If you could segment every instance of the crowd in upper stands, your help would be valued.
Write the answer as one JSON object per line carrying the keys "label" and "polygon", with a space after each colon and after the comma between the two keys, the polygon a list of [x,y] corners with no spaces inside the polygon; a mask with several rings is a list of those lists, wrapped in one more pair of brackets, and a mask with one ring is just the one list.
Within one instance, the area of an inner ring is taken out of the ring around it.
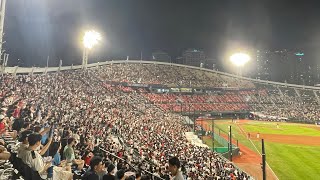
{"label": "crowd in upper stands", "polygon": [[99,71],[100,76],[104,79],[107,79],[115,81],[136,83],[153,84],[159,84],[171,86],[175,87],[179,86],[184,87],[208,87],[212,88],[217,87],[234,87],[253,88],[254,84],[250,81],[242,80],[217,74],[215,73],[211,73],[195,69],[191,69],[183,67],[163,65],[149,64],[125,64],[114,64],[102,67]]}

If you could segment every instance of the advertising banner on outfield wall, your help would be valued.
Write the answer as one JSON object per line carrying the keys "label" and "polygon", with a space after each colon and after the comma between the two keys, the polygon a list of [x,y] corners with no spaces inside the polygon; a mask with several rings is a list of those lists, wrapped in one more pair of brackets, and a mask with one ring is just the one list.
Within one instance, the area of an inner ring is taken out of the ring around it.
{"label": "advertising banner on outfield wall", "polygon": [[180,89],[178,88],[170,88],[170,91],[173,92],[180,92]]}
{"label": "advertising banner on outfield wall", "polygon": [[191,93],[192,92],[192,88],[180,88],[181,92],[187,92]]}

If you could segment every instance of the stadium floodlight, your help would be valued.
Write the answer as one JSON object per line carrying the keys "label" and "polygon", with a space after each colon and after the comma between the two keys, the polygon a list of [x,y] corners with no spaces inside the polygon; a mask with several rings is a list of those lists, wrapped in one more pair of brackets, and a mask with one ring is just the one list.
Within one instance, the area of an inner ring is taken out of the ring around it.
{"label": "stadium floodlight", "polygon": [[85,32],[85,33],[83,37],[83,43],[84,47],[83,54],[82,64],[85,69],[88,62],[88,54],[90,49],[91,49],[100,42],[102,38],[101,39],[101,34],[93,30],[92,30]]}
{"label": "stadium floodlight", "polygon": [[83,40],[84,47],[88,49],[92,49],[96,44],[98,44],[99,41],[101,41],[101,37],[100,33],[97,32],[93,30],[89,30],[91,31],[87,31],[84,35]]}
{"label": "stadium floodlight", "polygon": [[235,65],[239,67],[243,66],[248,62],[249,62],[251,58],[250,57],[248,54],[244,53],[236,53],[231,56],[230,57],[231,62]]}

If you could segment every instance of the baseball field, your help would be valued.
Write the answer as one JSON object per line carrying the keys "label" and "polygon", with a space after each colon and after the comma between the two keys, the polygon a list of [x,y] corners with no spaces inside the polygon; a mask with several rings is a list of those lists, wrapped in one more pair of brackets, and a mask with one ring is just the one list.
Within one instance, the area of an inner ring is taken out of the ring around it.
{"label": "baseball field", "polygon": [[[229,131],[229,126],[232,126],[232,136],[235,145],[237,139],[238,141],[241,155],[232,159],[234,163],[238,166],[253,176],[257,179],[262,179],[261,162],[261,139],[263,138],[265,142],[266,159],[268,164],[267,173],[267,179],[293,180],[314,179],[318,179],[320,174],[320,128],[315,125],[298,124],[282,122],[273,122],[244,120],[237,120],[235,123],[230,120],[215,120],[214,126],[212,126],[211,121],[204,121],[203,127],[209,130],[214,127],[216,133],[221,132],[221,136],[227,137],[227,133],[223,133]],[[207,140],[209,146],[212,146],[212,142]],[[260,137],[256,137],[258,133]],[[219,146],[217,143],[215,147]]]}

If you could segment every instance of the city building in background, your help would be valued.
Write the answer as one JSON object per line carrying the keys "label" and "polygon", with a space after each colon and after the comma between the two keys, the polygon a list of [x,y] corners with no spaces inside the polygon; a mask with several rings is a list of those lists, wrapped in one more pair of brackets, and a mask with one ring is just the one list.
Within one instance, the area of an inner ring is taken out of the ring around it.
{"label": "city building in background", "polygon": [[191,48],[182,52],[183,64],[187,65],[200,67],[201,64],[205,64],[206,62],[206,57],[204,51],[197,49]]}
{"label": "city building in background", "polygon": [[180,64],[184,64],[183,57],[182,56],[178,56],[177,58],[176,56],[175,63]]}
{"label": "city building in background", "polygon": [[267,50],[256,50],[256,74],[255,78],[263,80],[269,80],[273,81],[290,83],[304,85],[314,85],[314,81],[312,69],[312,66],[306,62],[304,53],[300,51],[293,51],[284,49],[282,50],[271,51]]}
{"label": "city building in background", "polygon": [[291,82],[296,82],[297,84],[306,85],[314,85],[314,81],[313,78],[311,65],[308,63],[307,63],[305,55],[303,52],[293,52],[293,56],[294,62],[292,65],[293,66],[292,69],[290,77],[291,77]]}
{"label": "city building in background", "polygon": [[311,70],[312,70],[312,72],[314,76],[314,84],[320,84],[320,64],[316,63]]}
{"label": "city building in background", "polygon": [[152,53],[152,57],[153,61],[166,62],[171,62],[171,56],[167,53],[163,51],[159,51],[161,50],[157,51],[156,51]]}
{"label": "city building in background", "polygon": [[204,68],[210,69],[213,70],[218,70],[217,60],[213,58],[209,58],[207,56],[204,62]]}
{"label": "city building in background", "polygon": [[271,80],[270,67],[271,69],[269,53],[268,51],[263,51],[257,50],[256,55],[256,62],[257,66],[256,69],[256,78],[262,80]]}

